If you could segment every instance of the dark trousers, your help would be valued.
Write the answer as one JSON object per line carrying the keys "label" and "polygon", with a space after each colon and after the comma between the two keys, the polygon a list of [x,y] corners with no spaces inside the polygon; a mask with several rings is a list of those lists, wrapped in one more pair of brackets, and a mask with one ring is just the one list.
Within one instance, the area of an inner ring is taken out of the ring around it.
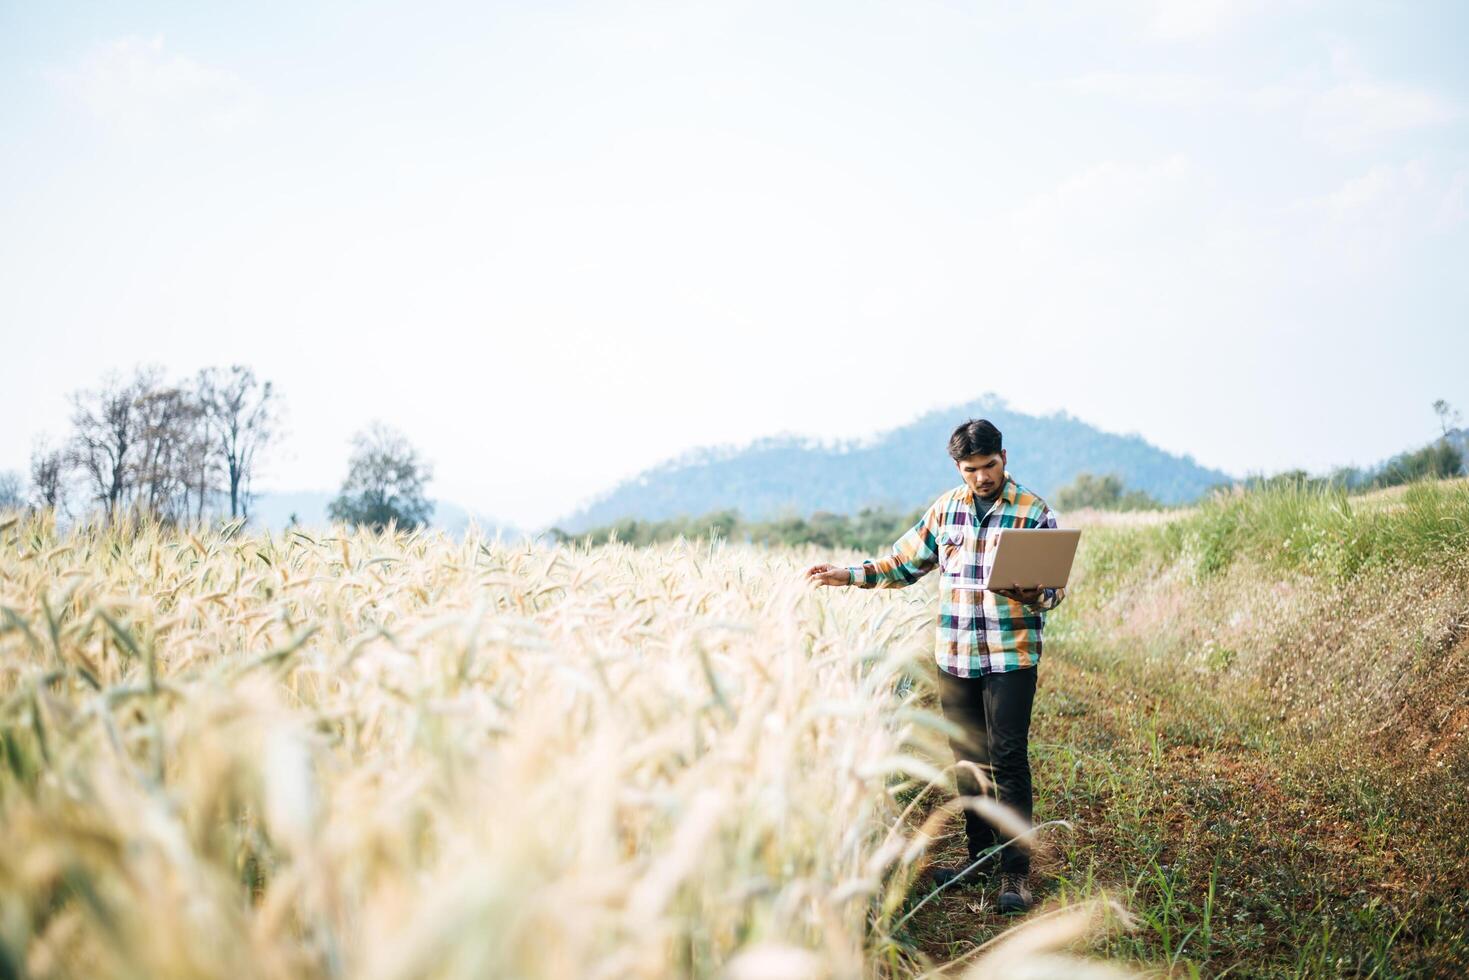
{"label": "dark trousers", "polygon": [[[1017,812],[1028,824],[1032,819],[1032,786],[1028,755],[1028,735],[1038,669],[1029,668],[965,678],[938,669],[938,686],[943,716],[961,729],[965,737],[949,739],[956,761],[967,760],[975,763],[994,781],[999,802]],[[980,815],[966,808],[964,814],[969,856],[971,861],[988,848],[1009,838],[1000,834]],[[1030,861],[1028,852],[1020,844],[1007,846],[999,855],[1000,871],[1028,874]],[[967,767],[956,768],[956,787],[961,795],[981,795],[978,781]]]}

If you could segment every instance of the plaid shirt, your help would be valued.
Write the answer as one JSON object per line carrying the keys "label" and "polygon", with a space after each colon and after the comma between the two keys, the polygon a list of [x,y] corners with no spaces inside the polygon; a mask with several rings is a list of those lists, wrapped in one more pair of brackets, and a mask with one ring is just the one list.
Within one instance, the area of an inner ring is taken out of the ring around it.
{"label": "plaid shirt", "polygon": [[1001,530],[1008,528],[1057,528],[1056,517],[1043,500],[1020,485],[1007,471],[999,498],[981,514],[979,500],[967,484],[944,493],[931,505],[921,519],[895,543],[892,555],[847,568],[853,585],[862,588],[902,588],[912,584],[936,567],[941,568],[941,604],[934,651],[939,668],[962,678],[1036,666],[1041,654],[1045,610],[1053,609],[1064,597],[1064,588],[1045,589],[1036,604],[1027,605],[985,590]]}

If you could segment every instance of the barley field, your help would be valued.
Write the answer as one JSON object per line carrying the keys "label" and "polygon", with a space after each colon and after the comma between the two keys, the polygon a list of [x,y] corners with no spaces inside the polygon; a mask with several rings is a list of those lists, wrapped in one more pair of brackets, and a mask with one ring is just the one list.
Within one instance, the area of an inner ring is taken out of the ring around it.
{"label": "barley field", "polygon": [[[945,975],[1124,976],[1123,968],[1086,955],[1136,925],[1110,888],[1057,898],[1018,930],[992,924],[956,957],[924,948],[918,926],[942,907],[916,881],[923,865],[959,828],[943,726],[930,697],[932,595],[810,589],[800,574],[817,555],[687,540],[663,547],[530,547],[423,533],[246,533],[237,524],[195,532],[125,524],[58,531],[47,516],[0,518],[0,976],[13,977],[919,977],[960,959]],[[1070,824],[1054,823],[1030,837],[1045,855]]]}

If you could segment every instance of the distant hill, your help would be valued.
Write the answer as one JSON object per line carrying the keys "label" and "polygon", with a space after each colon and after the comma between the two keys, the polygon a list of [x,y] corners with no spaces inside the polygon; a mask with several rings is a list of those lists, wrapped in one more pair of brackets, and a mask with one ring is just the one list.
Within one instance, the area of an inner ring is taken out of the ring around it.
{"label": "distant hill", "polygon": [[696,449],[620,483],[556,524],[567,532],[580,532],[626,517],[658,519],[736,508],[747,519],[764,520],[784,514],[853,513],[870,504],[905,512],[918,508],[961,481],[946,451],[952,429],[967,418],[988,418],[1002,431],[1013,476],[1044,497],[1070,482],[1079,472],[1117,473],[1129,488],[1141,489],[1164,503],[1184,503],[1201,495],[1211,486],[1233,480],[1228,474],[1200,466],[1190,457],[1167,453],[1136,436],[1107,433],[1065,413],[1037,416],[1013,410],[998,396],[989,396],[953,407],[931,412],[911,423],[866,440],[827,444],[799,437],[768,437],[741,448],[720,447]]}
{"label": "distant hill", "polygon": [[[255,526],[277,530],[287,526],[293,512],[301,526],[320,527],[330,524],[326,511],[335,493],[311,491],[260,493],[252,505],[250,523]],[[503,540],[514,541],[526,536],[521,529],[481,514],[475,514],[458,505],[441,500],[436,501],[431,525],[455,535],[463,534],[472,518],[487,537],[500,536]]]}

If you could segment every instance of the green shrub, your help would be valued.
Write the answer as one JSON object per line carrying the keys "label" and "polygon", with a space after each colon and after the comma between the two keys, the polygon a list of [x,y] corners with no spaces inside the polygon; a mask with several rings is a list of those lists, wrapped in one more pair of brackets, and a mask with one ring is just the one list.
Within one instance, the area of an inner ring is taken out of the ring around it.
{"label": "green shrub", "polygon": [[1367,567],[1398,563],[1422,567],[1456,551],[1469,549],[1469,486],[1424,480],[1407,488],[1398,500],[1354,499],[1340,486],[1317,482],[1278,482],[1249,491],[1217,494],[1192,513],[1165,526],[1165,538],[1173,548],[1192,557],[1196,573],[1204,578],[1223,572],[1242,554],[1275,566],[1337,578],[1349,578]]}
{"label": "green shrub", "polygon": [[1127,490],[1120,477],[1113,474],[1096,475],[1088,472],[1078,474],[1072,482],[1055,493],[1053,500],[1056,507],[1063,512],[1080,509],[1094,509],[1124,511],[1147,509],[1158,509],[1161,505],[1145,492],[1138,490]]}
{"label": "green shrub", "polygon": [[1460,476],[1464,471],[1463,453],[1445,439],[1430,444],[1417,450],[1401,454],[1384,464],[1373,479],[1373,484],[1379,487],[1390,487],[1427,479],[1440,479]]}

